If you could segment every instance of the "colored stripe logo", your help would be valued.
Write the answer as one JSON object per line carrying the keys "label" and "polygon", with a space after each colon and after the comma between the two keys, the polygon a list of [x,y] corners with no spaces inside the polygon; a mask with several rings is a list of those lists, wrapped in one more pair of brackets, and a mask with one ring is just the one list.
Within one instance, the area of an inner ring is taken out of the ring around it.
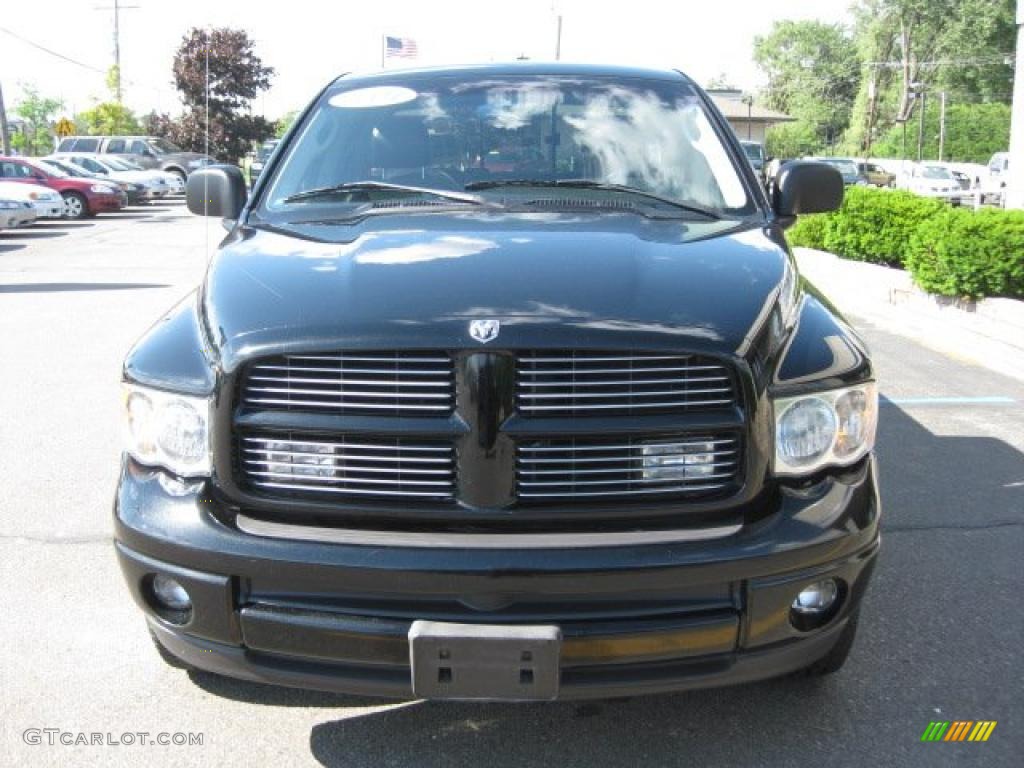
{"label": "colored stripe logo", "polygon": [[919,740],[926,742],[944,741],[949,742],[961,742],[965,741],[978,742],[988,741],[998,721],[931,721]]}

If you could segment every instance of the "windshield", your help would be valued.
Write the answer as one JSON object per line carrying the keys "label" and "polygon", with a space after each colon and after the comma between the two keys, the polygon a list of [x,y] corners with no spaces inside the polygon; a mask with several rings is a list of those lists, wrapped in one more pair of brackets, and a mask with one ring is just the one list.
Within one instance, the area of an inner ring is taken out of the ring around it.
{"label": "windshield", "polygon": [[925,166],[922,170],[922,176],[929,179],[933,179],[952,180],[952,174],[948,169],[936,166]]}
{"label": "windshield", "polygon": [[[622,185],[677,201],[725,212],[748,212],[753,208],[740,177],[692,88],[682,81],[559,77],[492,77],[476,80],[449,77],[417,78],[408,87],[388,86],[359,87],[356,83],[329,92],[306,123],[272,180],[263,206],[271,212],[352,205],[353,195],[293,197],[302,193],[361,181],[451,191],[492,186],[482,195],[494,199],[537,194],[522,182],[586,181]],[[559,197],[581,193],[565,191]],[[503,186],[515,180],[520,186]]]}
{"label": "windshield", "polygon": [[158,153],[162,154],[177,153],[181,153],[183,150],[172,142],[162,138],[156,138],[148,140],[148,145]]}
{"label": "windshield", "polygon": [[138,166],[125,161],[120,158],[111,157],[107,157],[103,159],[107,165],[116,170],[139,170]]}
{"label": "windshield", "polygon": [[34,160],[34,161],[27,163],[34,168],[52,176],[60,178],[67,178],[68,174],[63,169],[40,160]]}
{"label": "windshield", "polygon": [[827,159],[822,162],[824,162],[834,167],[845,177],[854,176],[858,176],[858,170],[855,164],[851,161]]}

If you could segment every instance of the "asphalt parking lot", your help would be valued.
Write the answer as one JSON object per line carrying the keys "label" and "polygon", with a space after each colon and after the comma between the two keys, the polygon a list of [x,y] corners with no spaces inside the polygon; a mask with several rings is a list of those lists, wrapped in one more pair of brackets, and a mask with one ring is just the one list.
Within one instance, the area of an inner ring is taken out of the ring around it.
{"label": "asphalt parking lot", "polygon": [[[719,690],[597,703],[483,705],[389,702],[273,688],[166,668],[151,647],[143,621],[123,585],[112,550],[110,510],[119,454],[119,366],[128,347],[163,311],[191,290],[202,276],[207,252],[223,234],[218,224],[191,217],[179,200],[81,222],[41,223],[29,230],[0,233],[0,369],[0,577],[3,617],[0,623],[0,763],[14,765],[151,765],[524,766],[665,765],[712,766],[864,766],[1019,765],[1024,751],[1024,610],[1024,384],[922,347],[890,330],[856,322],[873,348],[884,398],[878,447],[884,508],[882,553],[852,656],[842,673],[823,681],[785,680]],[[203,733],[203,745],[28,745],[23,735],[30,728],[80,732]],[[920,743],[930,720],[996,720],[998,724],[987,743]]]}

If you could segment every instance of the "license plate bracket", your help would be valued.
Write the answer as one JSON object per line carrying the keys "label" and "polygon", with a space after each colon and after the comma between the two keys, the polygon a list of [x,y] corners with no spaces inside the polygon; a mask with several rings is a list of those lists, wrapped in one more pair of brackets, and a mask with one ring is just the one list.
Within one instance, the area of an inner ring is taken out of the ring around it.
{"label": "license plate bracket", "polygon": [[424,621],[415,621],[408,632],[413,693],[418,697],[434,699],[526,701],[555,699],[558,693],[561,632],[558,626],[525,626],[479,625]]}

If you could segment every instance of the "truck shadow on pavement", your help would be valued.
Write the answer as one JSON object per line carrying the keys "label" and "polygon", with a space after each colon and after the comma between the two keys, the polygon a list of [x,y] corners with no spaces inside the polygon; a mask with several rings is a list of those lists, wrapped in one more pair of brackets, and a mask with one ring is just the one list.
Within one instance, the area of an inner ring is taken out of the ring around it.
{"label": "truck shadow on pavement", "polygon": [[958,765],[1010,764],[1020,739],[1013,735],[943,757],[919,739],[930,719],[1024,719],[1024,703],[1009,684],[1024,625],[1017,598],[1024,587],[1019,561],[1024,539],[1024,453],[993,437],[935,434],[892,403],[883,403],[878,448],[883,504],[883,544],[875,579],[863,605],[859,636],[844,670],[826,679],[786,678],[727,688],[604,701],[514,704],[390,701],[278,688],[192,672],[192,681],[207,693],[264,706],[342,708],[348,710],[312,726],[309,742],[312,757],[325,766],[465,766],[722,765],[936,765],[955,758]]}

